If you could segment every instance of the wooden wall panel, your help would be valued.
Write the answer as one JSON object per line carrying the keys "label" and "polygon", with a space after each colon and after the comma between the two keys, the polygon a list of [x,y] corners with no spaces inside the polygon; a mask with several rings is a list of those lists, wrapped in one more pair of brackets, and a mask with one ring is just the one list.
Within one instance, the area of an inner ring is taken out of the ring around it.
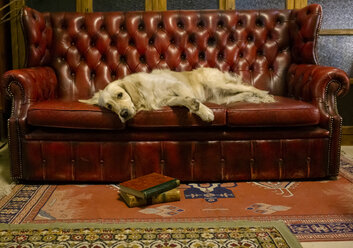
{"label": "wooden wall panel", "polygon": [[20,68],[24,66],[25,60],[25,48],[24,37],[22,32],[20,20],[19,11],[25,4],[25,0],[9,0],[13,3],[10,5],[11,19],[11,35],[12,57],[12,64],[13,68]]}
{"label": "wooden wall panel", "polygon": [[[11,47],[11,41],[8,37],[10,36],[10,26],[8,21],[4,23],[0,24],[0,76],[6,71],[11,68],[11,62],[12,60],[10,51]],[[10,109],[10,104],[6,104],[7,102],[5,98],[5,93],[0,89],[0,145],[2,145],[5,140],[7,136],[6,132],[6,120],[8,115],[10,111],[6,109]],[[0,18],[6,19],[6,12],[8,9],[7,7],[0,12]],[[0,0],[0,7],[4,6],[9,2],[4,0]]]}
{"label": "wooden wall panel", "polygon": [[[6,22],[0,24],[0,75],[10,68],[11,59],[11,55],[9,52],[10,47],[9,32],[10,32],[9,28],[9,24],[10,23]],[[0,11],[0,18],[5,18],[6,20],[6,11],[7,9],[2,10],[4,11]],[[0,7],[5,6],[8,2],[4,0],[0,0]]]}
{"label": "wooden wall panel", "polygon": [[319,34],[322,35],[353,35],[353,29],[325,29],[321,30]]}
{"label": "wooden wall panel", "polygon": [[93,0],[76,0],[76,11],[79,12],[84,13],[93,12]]}
{"label": "wooden wall panel", "polygon": [[306,6],[307,6],[308,2],[307,0],[286,0],[287,8],[288,9],[295,9],[295,8],[297,9],[302,8]]}
{"label": "wooden wall panel", "polygon": [[236,1],[234,0],[219,0],[219,9],[224,10],[234,10],[235,8]]}
{"label": "wooden wall panel", "polygon": [[167,9],[167,0],[145,0],[145,10],[148,11],[166,11]]}

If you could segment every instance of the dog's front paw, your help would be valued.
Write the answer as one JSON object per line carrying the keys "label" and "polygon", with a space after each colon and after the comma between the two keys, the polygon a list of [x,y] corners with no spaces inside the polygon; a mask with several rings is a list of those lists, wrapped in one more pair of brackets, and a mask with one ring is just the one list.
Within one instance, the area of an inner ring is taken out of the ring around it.
{"label": "dog's front paw", "polygon": [[203,121],[208,122],[212,122],[214,119],[214,115],[213,111],[204,105],[202,104],[200,104],[200,106],[199,111],[195,112],[195,114],[197,114]]}

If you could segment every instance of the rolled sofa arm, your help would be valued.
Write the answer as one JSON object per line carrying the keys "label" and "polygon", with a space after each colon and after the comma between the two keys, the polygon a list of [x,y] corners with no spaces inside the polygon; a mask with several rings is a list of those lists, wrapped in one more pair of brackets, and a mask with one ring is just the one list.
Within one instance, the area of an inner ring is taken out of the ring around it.
{"label": "rolled sofa arm", "polygon": [[342,70],[332,67],[309,64],[292,64],[289,69],[287,79],[288,85],[288,96],[296,98],[305,101],[310,102],[319,107],[321,114],[321,124],[326,127],[328,127],[330,117],[338,116],[336,98],[344,95],[348,92],[350,85],[348,75]]}
{"label": "rolled sofa arm", "polygon": [[34,67],[32,68],[28,68],[12,70],[8,71],[3,75],[2,80],[2,85],[3,91],[7,92],[7,94],[11,96],[12,100],[12,107],[10,121],[16,118],[22,130],[26,129],[25,128],[25,121],[27,114],[27,110],[31,102],[36,102],[41,101],[49,99],[56,98],[57,94],[57,78],[52,68],[48,67]]}
{"label": "rolled sofa arm", "polygon": [[41,101],[49,99],[56,98],[57,94],[57,78],[55,73],[52,68],[48,67],[35,67],[31,68],[19,69],[8,71],[3,75],[2,80],[2,85],[3,89],[7,91],[8,94],[14,98],[14,100],[20,100],[22,104],[28,104],[26,103]]}
{"label": "rolled sofa arm", "polygon": [[[325,98],[328,93],[333,93],[337,96],[343,95],[347,93],[349,89],[349,79],[347,74],[342,70],[332,67],[323,66],[310,64],[292,64],[289,69],[288,74],[288,91],[289,95],[300,98],[306,101],[311,101],[316,98]],[[333,88],[330,84],[336,84]]]}
{"label": "rolled sofa arm", "polygon": [[328,142],[329,150],[329,163],[327,169],[328,174],[333,176],[338,175],[340,156],[342,122],[342,118],[337,111],[337,96],[343,96],[348,92],[350,84],[349,83],[349,78],[345,72],[336,68],[309,64],[292,64],[289,69],[287,78],[288,86],[288,96],[309,102],[318,107],[320,114],[320,121],[319,125],[329,131],[329,138]]}
{"label": "rolled sofa arm", "polygon": [[27,125],[26,126],[27,111],[32,102],[36,102],[58,97],[57,96],[57,78],[53,70],[49,67],[34,67],[32,68],[19,69],[8,71],[2,76],[1,85],[1,90],[11,96],[12,100],[12,104],[11,115],[8,121],[8,136],[10,153],[12,164],[11,168],[12,178],[16,180],[23,178],[22,171],[22,161],[21,156],[22,152],[21,148],[22,136],[26,133]]}

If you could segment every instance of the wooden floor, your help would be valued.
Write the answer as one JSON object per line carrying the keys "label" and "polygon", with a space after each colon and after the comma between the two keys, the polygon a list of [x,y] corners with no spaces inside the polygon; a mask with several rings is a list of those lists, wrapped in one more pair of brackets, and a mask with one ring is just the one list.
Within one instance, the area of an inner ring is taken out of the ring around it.
{"label": "wooden floor", "polygon": [[302,248],[352,248],[353,246],[353,241],[342,241],[338,242],[334,241],[335,242],[303,242],[300,244],[304,247]]}

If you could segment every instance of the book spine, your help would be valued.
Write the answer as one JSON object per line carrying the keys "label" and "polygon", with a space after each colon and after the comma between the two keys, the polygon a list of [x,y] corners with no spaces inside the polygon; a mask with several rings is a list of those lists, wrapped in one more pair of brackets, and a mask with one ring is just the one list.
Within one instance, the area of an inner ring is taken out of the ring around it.
{"label": "book spine", "polygon": [[170,190],[179,186],[180,184],[180,180],[176,179],[169,181],[155,186],[150,188],[143,191],[144,197],[146,199],[150,198],[163,192]]}
{"label": "book spine", "polygon": [[179,201],[180,199],[180,190],[178,189],[175,189],[164,192],[156,196],[146,199],[139,198],[135,196],[121,192],[121,196],[129,207],[136,207],[148,205],[153,204],[164,203],[168,202]]}

